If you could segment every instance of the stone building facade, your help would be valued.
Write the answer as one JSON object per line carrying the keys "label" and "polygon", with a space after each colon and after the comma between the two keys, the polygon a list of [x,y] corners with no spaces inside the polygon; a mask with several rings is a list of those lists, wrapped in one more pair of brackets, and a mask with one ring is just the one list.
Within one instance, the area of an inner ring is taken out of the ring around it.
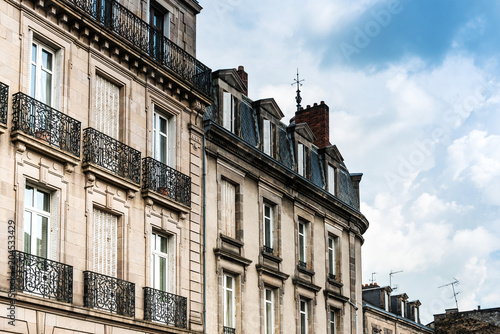
{"label": "stone building facade", "polygon": [[363,327],[361,277],[361,247],[368,222],[359,209],[359,183],[362,174],[350,174],[337,147],[330,144],[328,116],[328,106],[322,102],[298,111],[288,126],[280,121],[285,117],[273,98],[254,101],[248,98],[248,76],[242,66],[237,69],[220,70],[213,73],[215,104],[206,110],[204,126],[205,131],[206,233],[206,277],[207,287],[206,306],[210,314],[207,318],[207,333],[241,334],[294,333],[361,333]]}
{"label": "stone building facade", "polygon": [[470,334],[495,334],[500,333],[500,308],[481,309],[479,306],[477,310],[465,311],[460,312],[456,309],[452,309],[446,310],[446,313],[434,315],[434,321],[432,324],[436,334],[453,334],[457,333]]}
{"label": "stone building facade", "polygon": [[26,0],[3,0],[0,4],[0,160],[0,332],[35,333],[196,333],[203,331],[202,220],[202,174],[203,112],[210,103],[211,70],[196,59],[196,16],[202,9],[196,0]]}
{"label": "stone building facade", "polygon": [[393,290],[388,286],[383,287],[372,283],[363,285],[363,310],[364,334],[429,334],[434,333],[433,329],[427,326],[422,325],[420,319],[420,308],[421,304],[419,300],[408,301],[408,295],[404,293],[396,294],[392,294]]}

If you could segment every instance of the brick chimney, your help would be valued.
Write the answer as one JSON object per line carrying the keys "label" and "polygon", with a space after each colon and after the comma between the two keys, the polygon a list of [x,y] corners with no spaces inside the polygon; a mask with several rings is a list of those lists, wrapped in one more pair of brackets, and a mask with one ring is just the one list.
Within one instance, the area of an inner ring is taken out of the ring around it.
{"label": "brick chimney", "polygon": [[309,105],[304,109],[299,110],[295,114],[295,124],[307,123],[317,140],[313,143],[319,148],[323,148],[331,145],[329,141],[329,107],[322,100],[319,105],[316,102],[312,107]]}
{"label": "brick chimney", "polygon": [[245,90],[245,95],[248,96],[248,75],[246,71],[245,73],[244,66],[239,66],[237,72],[239,76],[244,84],[246,89]]}

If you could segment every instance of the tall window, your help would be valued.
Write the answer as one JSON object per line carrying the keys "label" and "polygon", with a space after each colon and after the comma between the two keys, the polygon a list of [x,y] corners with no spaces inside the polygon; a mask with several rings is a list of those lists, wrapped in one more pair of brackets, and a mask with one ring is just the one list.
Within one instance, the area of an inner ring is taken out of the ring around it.
{"label": "tall window", "polygon": [[304,176],[305,176],[305,149],[303,144],[299,143],[298,145],[297,160],[297,171],[299,175]]}
{"label": "tall window", "polygon": [[329,278],[332,279],[336,279],[337,271],[337,244],[338,240],[337,238],[332,236],[328,236],[328,252]]}
{"label": "tall window", "polygon": [[273,237],[275,223],[274,225],[274,208],[270,205],[264,202],[263,207],[263,221],[264,243],[264,251],[268,253],[273,253],[274,242]]}
{"label": "tall window", "polygon": [[119,124],[120,102],[120,87],[100,75],[96,75],[95,96],[95,103],[94,122],[96,130],[97,130],[115,139],[119,140]]}
{"label": "tall window", "polygon": [[298,239],[299,243],[298,247],[299,255],[299,266],[304,268],[307,267],[307,227],[305,222],[301,221],[299,221],[298,232]]}
{"label": "tall window", "polygon": [[328,166],[328,190],[331,194],[335,194],[335,170],[333,166],[329,165]]}
{"label": "tall window", "polygon": [[153,232],[151,241],[152,243],[152,261],[151,265],[152,269],[152,282],[153,288],[163,291],[168,291],[169,283],[169,249],[169,241],[167,237],[154,233]]}
{"label": "tall window", "polygon": [[[24,252],[45,258],[49,258],[49,249],[51,241],[51,217],[51,196],[48,192],[40,190],[35,187],[27,185],[25,189],[25,200],[24,223]],[[52,234],[56,234],[53,230]]]}
{"label": "tall window", "polygon": [[161,6],[155,2],[151,1],[150,12],[150,24],[151,28],[150,45],[150,49],[154,57],[160,60],[162,60],[165,49],[168,45],[163,43],[163,37],[169,37],[169,13]]}
{"label": "tall window", "polygon": [[223,279],[223,286],[224,320],[224,327],[235,328],[235,281],[234,277],[230,275],[224,274]]}
{"label": "tall window", "polygon": [[51,49],[36,41],[33,41],[31,49],[31,67],[30,96],[52,107],[53,101],[54,85],[55,53]]}
{"label": "tall window", "polygon": [[234,98],[231,94],[227,92],[223,92],[223,127],[228,130],[232,132],[234,132],[234,126],[235,108],[236,104],[234,100]]}
{"label": "tall window", "polygon": [[153,116],[153,157],[157,160],[175,169],[175,117],[167,117],[162,113],[155,109]]}
{"label": "tall window", "polygon": [[336,334],[336,330],[335,325],[336,327],[336,323],[335,319],[336,315],[335,311],[331,310],[330,311],[330,317],[329,321],[330,325],[330,334]]}
{"label": "tall window", "polygon": [[225,180],[221,180],[221,213],[222,233],[227,236],[234,238],[236,237],[235,229],[236,221],[236,186]]}
{"label": "tall window", "polygon": [[265,289],[265,334],[274,334],[274,301],[274,295],[273,290],[269,289]]}
{"label": "tall window", "polygon": [[302,299],[300,301],[300,334],[307,334],[308,332],[308,302]]}
{"label": "tall window", "polygon": [[401,316],[404,317],[405,317],[405,303],[403,299],[401,299],[400,308],[401,306]]}
{"label": "tall window", "polygon": [[390,307],[389,302],[389,295],[388,291],[384,291],[384,309],[389,312],[390,310],[389,305]]}
{"label": "tall window", "polygon": [[270,120],[264,118],[263,123],[263,147],[264,153],[268,155],[272,155],[272,126]]}
{"label": "tall window", "polygon": [[97,273],[114,277],[117,277],[117,256],[118,248],[117,243],[118,221],[118,217],[97,208],[93,208],[93,240],[94,244],[93,259],[93,271]]}

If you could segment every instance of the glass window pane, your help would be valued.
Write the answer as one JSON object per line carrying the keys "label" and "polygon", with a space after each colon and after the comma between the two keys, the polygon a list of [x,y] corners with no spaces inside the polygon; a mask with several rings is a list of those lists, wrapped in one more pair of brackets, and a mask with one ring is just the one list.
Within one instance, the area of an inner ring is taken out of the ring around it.
{"label": "glass window pane", "polygon": [[160,132],[164,134],[166,134],[167,130],[167,122],[165,118],[161,117],[160,118]]}
{"label": "glass window pane", "polygon": [[28,186],[26,186],[25,193],[25,206],[29,207],[33,207],[33,196],[34,190],[32,187]]}
{"label": "glass window pane", "polygon": [[167,152],[166,147],[167,149],[167,138],[164,136],[160,135],[160,137],[159,158],[160,162],[166,164]]}
{"label": "glass window pane", "polygon": [[37,46],[36,44],[32,44],[32,62],[35,62],[36,64],[37,58]]}
{"label": "glass window pane", "polygon": [[51,106],[52,83],[52,74],[49,73],[45,71],[41,71],[41,77],[42,75],[41,82],[42,85],[41,90],[41,94],[40,98],[41,102]]}
{"label": "glass window pane", "polygon": [[38,216],[38,224],[39,222],[36,242],[37,254],[35,255],[46,258],[47,257],[48,239],[48,233],[49,229],[48,226],[48,218],[46,217]]}
{"label": "glass window pane", "polygon": [[167,270],[167,263],[165,258],[161,257],[160,259],[159,278],[160,280],[159,285],[159,289],[162,291],[166,291],[167,285],[166,278],[167,278],[166,274]]}
{"label": "glass window pane", "polygon": [[167,238],[163,237],[158,237],[160,238],[160,243],[161,245],[160,250],[161,252],[166,254],[167,252]]}
{"label": "glass window pane", "polygon": [[37,190],[37,208],[42,210],[46,212],[50,212],[50,194],[42,191]]}
{"label": "glass window pane", "polygon": [[31,233],[32,225],[32,213],[25,210],[24,215],[24,252],[31,254],[31,237],[32,231]]}
{"label": "glass window pane", "polygon": [[47,69],[51,71],[52,69],[52,59],[53,55],[45,50],[42,50],[42,66]]}

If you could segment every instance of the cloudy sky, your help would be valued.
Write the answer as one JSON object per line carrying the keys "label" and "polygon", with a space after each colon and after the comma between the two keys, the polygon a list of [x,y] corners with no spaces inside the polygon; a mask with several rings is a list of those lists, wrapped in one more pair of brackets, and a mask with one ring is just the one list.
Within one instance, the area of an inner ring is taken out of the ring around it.
{"label": "cloudy sky", "polygon": [[204,9],[198,17],[197,57],[214,70],[244,65],[249,75],[249,96],[253,99],[274,97],[286,116],[285,123],[293,115],[295,108],[293,81],[297,67],[305,80],[302,88],[303,106],[324,100],[330,107],[331,142],[339,148],[350,171],[364,173],[361,185],[362,211],[371,223],[363,249],[363,281],[368,284],[373,272],[379,285],[388,285],[390,270],[403,272],[393,276],[393,282],[412,299],[422,301],[422,321],[432,322],[432,315],[455,306],[451,287],[437,288],[458,279],[458,301],[460,310],[500,306],[500,219],[500,115],[499,111],[500,87],[497,78],[500,74],[500,2],[483,0],[289,0],[285,2],[276,0],[200,0]]}

